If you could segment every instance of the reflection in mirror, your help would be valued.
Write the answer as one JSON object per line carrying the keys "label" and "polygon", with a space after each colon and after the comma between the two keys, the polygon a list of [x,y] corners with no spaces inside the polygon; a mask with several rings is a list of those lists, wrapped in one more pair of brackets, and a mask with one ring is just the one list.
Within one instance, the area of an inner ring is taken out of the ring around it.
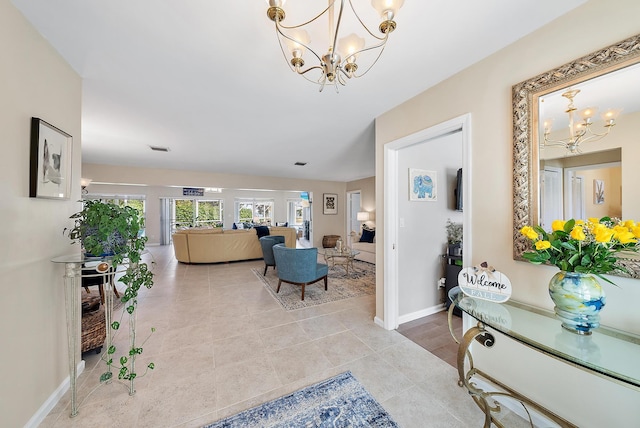
{"label": "reflection in mirror", "polygon": [[[514,127],[514,257],[520,260],[529,243],[518,232],[524,225],[540,225],[548,230],[553,219],[582,218],[609,216],[640,221],[640,199],[634,193],[640,180],[640,168],[636,165],[640,155],[640,80],[640,34],[513,86]],[[640,279],[640,263],[632,267],[632,276]],[[615,109],[613,115],[603,114],[611,109]]]}
{"label": "reflection in mirror", "polygon": [[539,170],[540,182],[540,210],[539,225],[546,230],[551,231],[552,220],[573,218],[580,219],[610,217],[622,218],[622,181],[621,148],[611,150],[574,156],[546,157],[545,151],[541,149]]}
{"label": "reflection in mirror", "polygon": [[[538,224],[548,230],[553,219],[601,217],[607,216],[621,218],[640,219],[640,207],[634,207],[631,194],[632,186],[624,187],[622,177],[622,154],[631,151],[640,128],[640,64],[636,64],[542,95],[538,97],[538,127],[539,167],[537,173],[540,181]],[[629,201],[629,207],[623,213],[622,200]],[[628,193],[625,198],[622,193],[623,189]],[[635,176],[632,170],[627,176]],[[598,117],[598,110],[604,112]]]}

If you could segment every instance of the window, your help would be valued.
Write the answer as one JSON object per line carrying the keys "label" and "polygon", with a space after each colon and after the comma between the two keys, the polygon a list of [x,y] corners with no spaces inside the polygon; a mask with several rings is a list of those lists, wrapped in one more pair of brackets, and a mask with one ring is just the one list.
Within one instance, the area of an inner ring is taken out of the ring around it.
{"label": "window", "polygon": [[302,200],[288,200],[288,206],[287,219],[289,226],[302,226],[304,218],[303,217],[303,211]]}
{"label": "window", "polygon": [[217,200],[183,199],[174,199],[172,209],[172,232],[176,229],[188,227],[223,227],[223,200]]}
{"label": "window", "polygon": [[235,215],[236,223],[250,223],[256,225],[273,225],[273,200],[236,200],[236,211]]}

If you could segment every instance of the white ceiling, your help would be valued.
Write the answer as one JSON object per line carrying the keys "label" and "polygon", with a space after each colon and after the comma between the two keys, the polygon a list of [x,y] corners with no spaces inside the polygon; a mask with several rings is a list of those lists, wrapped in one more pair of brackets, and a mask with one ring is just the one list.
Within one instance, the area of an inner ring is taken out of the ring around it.
{"label": "white ceiling", "polygon": [[[266,17],[267,4],[261,0],[210,1],[200,0],[163,1],[155,0],[11,0],[83,78],[82,121],[82,162],[234,173],[269,176],[347,181],[374,175],[374,118],[581,4],[587,0],[408,0],[396,16],[397,28],[378,63],[365,77],[349,81],[337,94],[331,87],[319,94],[318,87],[291,72],[281,55],[271,21]],[[327,6],[326,0],[304,0],[318,11]],[[169,146],[170,153],[152,152],[148,146]],[[370,8],[368,0],[353,0],[355,8]],[[309,162],[305,167],[293,166],[296,161]]]}

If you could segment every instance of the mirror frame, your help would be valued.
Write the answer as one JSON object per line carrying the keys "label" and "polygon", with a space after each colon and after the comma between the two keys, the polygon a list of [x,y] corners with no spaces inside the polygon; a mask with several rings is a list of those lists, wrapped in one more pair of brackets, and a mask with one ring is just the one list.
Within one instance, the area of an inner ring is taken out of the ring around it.
{"label": "mirror frame", "polygon": [[[640,62],[640,33],[620,42],[594,52],[517,84],[512,87],[513,124],[513,253],[515,260],[525,260],[521,255],[530,248],[530,242],[519,232],[522,227],[539,223],[539,198],[538,172],[539,152],[538,99],[549,93]],[[636,259],[623,259],[620,263],[629,270],[630,275],[619,275],[640,278],[640,261]]]}

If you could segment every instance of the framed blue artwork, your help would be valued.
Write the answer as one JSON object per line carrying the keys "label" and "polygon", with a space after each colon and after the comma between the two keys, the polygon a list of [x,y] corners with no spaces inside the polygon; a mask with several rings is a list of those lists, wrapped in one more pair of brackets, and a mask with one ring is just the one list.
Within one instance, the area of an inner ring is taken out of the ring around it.
{"label": "framed blue artwork", "polygon": [[437,173],[434,171],[410,168],[409,169],[409,201],[437,201]]}

